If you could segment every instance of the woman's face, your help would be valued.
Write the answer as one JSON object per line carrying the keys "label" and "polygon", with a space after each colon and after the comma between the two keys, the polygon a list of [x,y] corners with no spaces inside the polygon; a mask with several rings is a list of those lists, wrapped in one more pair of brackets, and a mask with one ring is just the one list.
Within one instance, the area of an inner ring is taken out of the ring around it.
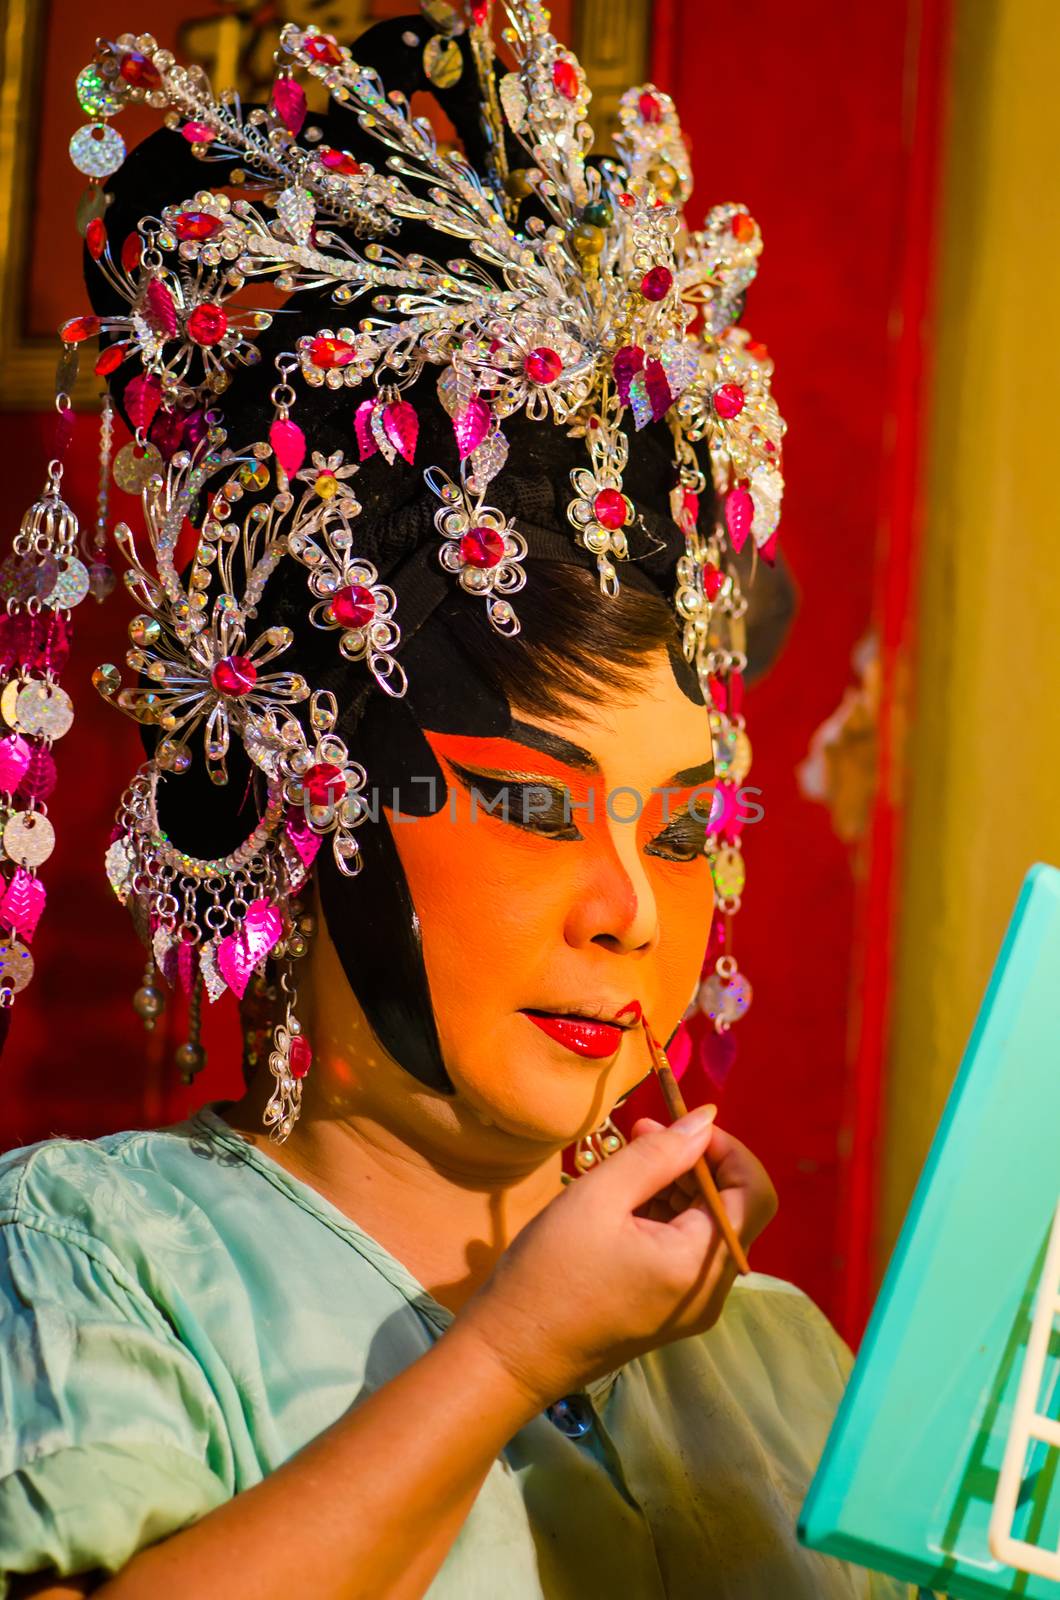
{"label": "woman's face", "polygon": [[[713,772],[708,714],[680,690],[664,653],[644,664],[636,696],[550,720],[517,714],[507,737],[489,738],[426,732],[450,789],[445,805],[428,817],[387,814],[416,910],[442,1054],[456,1096],[433,1094],[400,1073],[365,1072],[356,1099],[376,1095],[380,1120],[392,1125],[395,1114],[469,1132],[485,1128],[492,1147],[500,1136],[536,1146],[561,1147],[593,1127],[651,1068],[639,1017],[646,1014],[657,1037],[665,1039],[677,1024],[696,983],[714,905],[710,869],[702,849]],[[325,968],[314,984],[318,997],[332,988]]]}

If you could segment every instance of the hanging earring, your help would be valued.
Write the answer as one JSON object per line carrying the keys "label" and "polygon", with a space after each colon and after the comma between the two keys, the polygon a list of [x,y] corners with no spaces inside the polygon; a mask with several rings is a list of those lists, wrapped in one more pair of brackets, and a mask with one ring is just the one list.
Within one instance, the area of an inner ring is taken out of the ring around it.
{"label": "hanging earring", "polygon": [[263,1113],[263,1123],[270,1131],[270,1138],[280,1144],[288,1138],[300,1114],[303,1082],[312,1065],[313,1053],[296,1013],[297,991],[294,975],[294,963],[305,955],[315,924],[311,915],[305,913],[301,901],[291,902],[292,928],[285,942],[284,959],[278,982],[283,1010],[282,1018],[272,1028],[272,1046],[268,1059],[269,1070],[274,1080],[274,1087]]}
{"label": "hanging earring", "polygon": [[268,1058],[269,1069],[275,1081],[275,1086],[265,1108],[263,1122],[274,1142],[281,1143],[288,1138],[300,1114],[302,1093],[302,1083],[312,1064],[312,1051],[295,1013],[297,993],[287,971],[281,976],[280,985],[286,1001],[283,1021],[276,1024],[273,1030],[273,1045]]}
{"label": "hanging earring", "polygon": [[597,1166],[627,1144],[627,1140],[608,1115],[603,1122],[578,1141],[575,1151],[574,1163],[580,1173],[586,1172]]}

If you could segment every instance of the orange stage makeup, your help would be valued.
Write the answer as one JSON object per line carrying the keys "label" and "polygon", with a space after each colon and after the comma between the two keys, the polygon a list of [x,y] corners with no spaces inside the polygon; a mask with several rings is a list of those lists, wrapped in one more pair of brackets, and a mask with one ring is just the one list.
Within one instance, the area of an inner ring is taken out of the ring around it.
{"label": "orange stage makeup", "polygon": [[[649,1012],[667,1032],[675,1027],[695,986],[710,918],[712,878],[700,848],[710,801],[710,737],[707,714],[679,689],[664,655],[656,660],[636,698],[559,721],[516,722],[512,737],[493,738],[427,733],[450,787],[446,804],[430,817],[391,816],[391,826],[420,921],[424,956],[445,1063],[458,1094],[492,1122],[528,1138],[565,1144],[592,1126],[646,1073],[637,1006]],[[599,1056],[593,1030],[540,1025],[564,1012],[614,1021],[614,1048]],[[701,822],[686,811],[698,790]],[[509,820],[500,813],[506,792]]]}

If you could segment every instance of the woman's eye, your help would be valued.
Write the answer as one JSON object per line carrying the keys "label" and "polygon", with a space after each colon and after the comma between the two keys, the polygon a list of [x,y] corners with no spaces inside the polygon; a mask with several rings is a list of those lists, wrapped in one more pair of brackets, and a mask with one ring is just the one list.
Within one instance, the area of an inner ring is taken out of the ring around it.
{"label": "woman's eye", "polygon": [[574,824],[570,793],[565,786],[547,784],[541,781],[526,781],[474,772],[450,761],[451,767],[471,796],[472,816],[477,810],[544,837],[566,841],[581,840],[583,836]]}
{"label": "woman's eye", "polygon": [[692,814],[687,808],[675,815],[665,829],[653,838],[645,848],[646,852],[671,861],[691,862],[705,854],[706,836],[706,823]]}

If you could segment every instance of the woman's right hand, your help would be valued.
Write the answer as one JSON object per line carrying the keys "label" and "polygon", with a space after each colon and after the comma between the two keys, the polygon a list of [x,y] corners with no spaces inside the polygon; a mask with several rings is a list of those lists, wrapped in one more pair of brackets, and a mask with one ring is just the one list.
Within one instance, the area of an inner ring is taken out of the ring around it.
{"label": "woman's right hand", "polygon": [[747,1249],[777,1213],[777,1195],[765,1169],[746,1146],[714,1125],[714,1107],[697,1109],[667,1128],[645,1118],[634,1127],[632,1142],[596,1170],[580,1177],[524,1228],[457,1320],[467,1334],[475,1332],[532,1399],[544,1406],[654,1347],[707,1330],[718,1320],[737,1270],[690,1173],[694,1161],[704,1153],[738,1237]]}

